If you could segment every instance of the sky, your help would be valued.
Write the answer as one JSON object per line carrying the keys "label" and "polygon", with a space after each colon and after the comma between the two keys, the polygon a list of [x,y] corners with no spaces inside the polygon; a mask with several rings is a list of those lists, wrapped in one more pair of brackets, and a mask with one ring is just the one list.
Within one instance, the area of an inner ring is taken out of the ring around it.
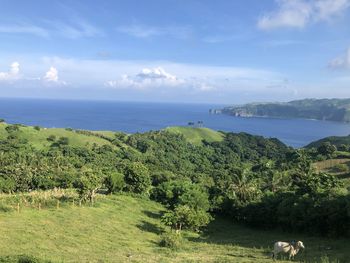
{"label": "sky", "polygon": [[286,101],[304,98],[350,98],[350,0],[246,0],[242,1],[222,0],[150,0],[146,1],[132,0],[63,0],[59,1],[51,0],[0,0],[0,97],[43,98],[68,99],[206,103],[234,104],[258,101]]}

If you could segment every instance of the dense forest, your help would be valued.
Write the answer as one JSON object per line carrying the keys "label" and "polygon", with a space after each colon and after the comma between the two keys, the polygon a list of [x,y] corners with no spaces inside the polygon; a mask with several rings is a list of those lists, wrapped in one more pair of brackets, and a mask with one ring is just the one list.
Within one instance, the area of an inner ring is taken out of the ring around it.
{"label": "dense forest", "polygon": [[[93,202],[97,193],[105,194],[123,192],[127,192],[143,196],[164,204],[168,211],[161,216],[164,223],[177,231],[184,229],[198,230],[204,227],[217,215],[223,215],[233,220],[251,226],[269,229],[278,227],[286,231],[304,232],[327,236],[350,236],[350,199],[349,190],[339,178],[331,174],[319,171],[314,167],[313,162],[336,158],[339,152],[336,146],[328,142],[320,144],[317,148],[295,149],[288,147],[276,139],[268,139],[243,133],[234,133],[214,132],[218,135],[216,140],[203,140],[193,143],[183,134],[169,130],[154,131],[140,134],[106,133],[67,129],[59,133],[67,136],[48,135],[50,129],[2,123],[0,128],[0,192],[5,193],[27,192],[60,188],[67,189],[75,189],[79,195],[79,202]],[[342,154],[349,153],[349,145],[342,145]],[[192,131],[201,128],[186,128]],[[81,143],[77,145],[78,135]],[[43,138],[43,133],[49,136]]]}
{"label": "dense forest", "polygon": [[265,117],[288,118],[301,118],[323,120],[346,122],[350,122],[350,99],[306,99],[302,100],[297,100],[284,103],[252,103],[239,106],[235,106],[227,107],[221,110],[222,113],[236,116],[249,117]]}

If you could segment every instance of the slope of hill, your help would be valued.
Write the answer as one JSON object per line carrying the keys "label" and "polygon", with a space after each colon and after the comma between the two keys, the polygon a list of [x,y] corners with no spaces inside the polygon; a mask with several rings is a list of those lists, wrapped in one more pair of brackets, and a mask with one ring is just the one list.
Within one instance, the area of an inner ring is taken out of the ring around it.
{"label": "slope of hill", "polygon": [[[106,144],[108,145],[112,145],[109,141],[101,137],[93,136],[94,133],[103,135],[109,138],[112,138],[111,132],[95,132],[90,135],[77,132],[71,129],[55,128],[41,128],[38,130],[31,126],[23,126],[18,126],[19,131],[17,134],[19,138],[29,141],[31,145],[32,145],[38,149],[48,148],[51,144],[47,139],[51,136],[55,136],[56,139],[59,139],[60,137],[64,137],[68,138],[70,145],[75,146],[79,146],[83,147],[88,145],[92,146],[94,144],[101,146]],[[4,123],[0,123],[0,140],[7,138],[8,134],[6,130],[8,124]]]}
{"label": "slope of hill", "polygon": [[316,148],[320,146],[322,144],[326,142],[328,142],[338,147],[339,146],[343,144],[345,145],[349,145],[350,147],[350,135],[346,136],[332,136],[321,139],[313,142],[307,145],[306,148],[311,148],[315,147]]}
{"label": "slope of hill", "polygon": [[265,117],[288,118],[301,118],[323,120],[346,122],[350,122],[350,99],[306,99],[302,100],[299,100],[282,103],[253,103],[237,106],[233,106],[227,107],[221,110],[222,113],[235,116],[248,117]]}
{"label": "slope of hill", "polygon": [[164,130],[171,132],[171,133],[182,134],[186,139],[188,141],[194,144],[201,144],[203,140],[209,142],[222,141],[224,137],[223,133],[206,128],[200,127],[201,128],[187,127],[169,127]]}
{"label": "slope of hill", "polygon": [[[217,262],[244,262],[248,263],[259,262],[271,262],[270,253],[272,244],[276,240],[286,240],[299,239],[303,240],[307,248],[307,252],[302,253],[296,257],[304,262],[321,262],[321,258],[327,253],[330,259],[337,259],[341,262],[348,262],[350,255],[347,246],[347,240],[332,240],[330,246],[329,239],[315,238],[272,231],[255,230],[233,224],[231,220],[219,218],[209,225],[207,231],[201,234],[190,232],[183,232],[184,242],[182,247],[176,250],[159,247],[159,234],[165,229],[160,220],[160,214],[164,209],[160,204],[141,198],[124,195],[113,195],[104,197],[100,195],[94,207],[86,206],[80,207],[67,204],[59,209],[44,209],[24,208],[19,212],[0,212],[1,219],[0,230],[2,237],[0,241],[0,262],[14,262],[18,255],[23,255],[53,262]],[[330,250],[325,251],[324,248],[331,246]],[[282,260],[278,262],[290,262]]]}

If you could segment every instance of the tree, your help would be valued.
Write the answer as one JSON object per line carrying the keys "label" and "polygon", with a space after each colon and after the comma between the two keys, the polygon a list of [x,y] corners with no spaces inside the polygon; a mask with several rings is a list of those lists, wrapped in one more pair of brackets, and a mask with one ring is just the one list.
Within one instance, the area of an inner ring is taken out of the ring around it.
{"label": "tree", "polygon": [[124,176],[122,173],[114,172],[109,172],[105,179],[105,186],[107,187],[108,191],[108,193],[116,193],[122,191],[125,186]]}
{"label": "tree", "polygon": [[245,169],[241,169],[236,171],[232,174],[232,182],[228,189],[232,191],[232,196],[238,203],[239,204],[245,204],[255,200],[259,195],[259,190],[257,186],[255,181],[253,179],[251,174]]}
{"label": "tree", "polygon": [[174,210],[176,206],[181,205],[186,205],[193,209],[201,209],[205,211],[209,210],[210,207],[208,194],[198,185],[194,184],[187,180],[178,180],[174,181],[164,182],[152,191],[152,197],[165,205],[170,209]]}
{"label": "tree", "polygon": [[148,194],[151,186],[151,181],[149,171],[147,167],[140,162],[133,162],[126,166],[125,171],[125,176],[126,190],[131,192],[143,194]]}
{"label": "tree", "polygon": [[335,145],[333,145],[329,142],[325,142],[323,143],[319,146],[317,150],[318,150],[319,154],[326,155],[324,156],[330,157],[337,149]]}
{"label": "tree", "polygon": [[101,187],[102,179],[99,173],[90,169],[87,169],[82,171],[82,173],[80,177],[76,183],[76,185],[80,198],[81,201],[85,201],[89,200],[93,206],[95,195],[96,195],[96,191]]}
{"label": "tree", "polygon": [[201,209],[196,210],[191,208],[187,205],[179,205],[175,209],[165,213],[162,217],[162,222],[167,225],[174,229],[179,233],[183,229],[187,229],[194,230],[198,231],[200,227],[206,226],[211,220],[211,216],[205,211]]}
{"label": "tree", "polygon": [[345,151],[346,152],[350,150],[350,145],[342,144],[340,146],[339,144],[338,150],[341,151]]}

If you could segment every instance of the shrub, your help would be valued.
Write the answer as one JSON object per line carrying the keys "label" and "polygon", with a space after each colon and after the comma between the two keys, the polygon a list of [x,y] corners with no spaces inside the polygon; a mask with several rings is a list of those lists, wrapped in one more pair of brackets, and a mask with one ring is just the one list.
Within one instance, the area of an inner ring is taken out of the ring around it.
{"label": "shrub", "polygon": [[110,172],[105,179],[105,186],[107,187],[108,191],[108,193],[116,193],[122,191],[125,186],[124,175],[120,173],[116,172]]}
{"label": "shrub", "polygon": [[174,250],[181,248],[182,244],[183,244],[183,240],[182,236],[173,232],[165,232],[160,236],[160,240],[159,245],[162,247],[170,248],[171,249],[176,249]]}
{"label": "shrub", "polygon": [[38,131],[40,131],[41,127],[39,126],[34,126],[34,129]]}

